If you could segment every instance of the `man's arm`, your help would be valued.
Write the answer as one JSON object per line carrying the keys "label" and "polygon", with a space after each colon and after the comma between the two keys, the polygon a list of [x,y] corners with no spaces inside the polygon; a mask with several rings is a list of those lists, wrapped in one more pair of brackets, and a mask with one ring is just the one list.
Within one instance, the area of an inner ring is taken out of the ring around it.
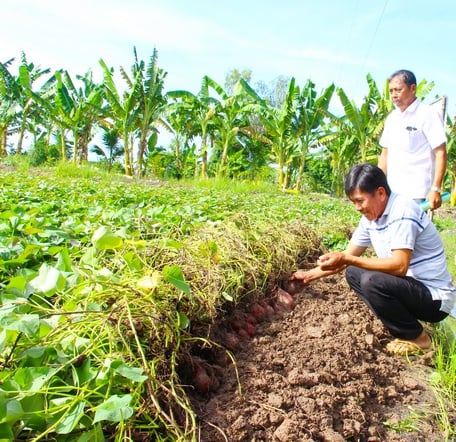
{"label": "man's arm", "polygon": [[387,172],[387,161],[388,149],[386,148],[382,148],[382,150],[379,156],[378,161],[378,166],[385,174],[386,176]]}
{"label": "man's arm", "polygon": [[[307,284],[315,280],[340,272],[344,270],[348,266],[342,262],[339,266],[334,265],[333,268],[329,269],[323,270],[321,266],[319,265],[309,270],[304,270],[300,269],[295,272],[290,276],[289,280],[300,280],[303,284]],[[343,253],[345,254],[361,256],[364,252],[366,248],[349,243],[346,249]],[[318,261],[318,265],[321,259],[330,254],[325,254],[327,255],[322,255]]]}
{"label": "man's arm", "polygon": [[409,266],[411,255],[411,249],[397,249],[392,251],[392,256],[385,258],[370,258],[347,254],[346,252],[331,252],[320,257],[319,262],[319,266],[322,271],[328,271],[351,265],[359,267],[368,270],[379,271],[397,276],[404,276],[407,272]]}
{"label": "man's arm", "polygon": [[[435,157],[435,161],[434,178],[432,186],[434,187],[441,188],[443,184],[444,177],[446,172],[447,164],[447,156],[446,145],[447,144],[443,143],[433,150]],[[430,203],[431,210],[438,209],[441,205],[441,193],[431,189],[427,195],[426,198]]]}

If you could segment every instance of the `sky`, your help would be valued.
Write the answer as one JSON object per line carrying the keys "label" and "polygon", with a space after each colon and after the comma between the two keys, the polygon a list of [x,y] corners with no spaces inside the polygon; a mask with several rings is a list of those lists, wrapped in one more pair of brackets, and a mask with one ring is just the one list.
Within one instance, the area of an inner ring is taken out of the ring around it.
{"label": "sky", "polygon": [[[448,111],[452,119],[456,113],[456,58],[454,54],[454,34],[456,30],[456,2],[452,0],[235,0],[79,0],[71,3],[58,0],[16,0],[3,2],[1,10],[2,22],[0,29],[0,61],[4,63],[14,57],[16,61],[9,70],[17,75],[16,65],[24,51],[29,63],[52,70],[67,69],[72,78],[91,69],[95,80],[101,80],[100,58],[117,72],[121,66],[129,72],[134,61],[133,50],[135,46],[139,59],[148,62],[155,48],[158,52],[158,64],[166,72],[165,91],[180,89],[198,93],[203,76],[207,75],[223,86],[227,72],[233,69],[252,71],[251,86],[260,80],[268,84],[279,76],[294,77],[297,85],[303,86],[308,79],[314,82],[319,93],[332,83],[344,89],[349,98],[360,102],[368,90],[366,75],[370,73],[380,88],[391,73],[399,69],[408,69],[414,72],[418,80],[435,81],[435,86],[427,100],[444,95],[448,96]],[[124,85],[119,77],[119,90]]]}

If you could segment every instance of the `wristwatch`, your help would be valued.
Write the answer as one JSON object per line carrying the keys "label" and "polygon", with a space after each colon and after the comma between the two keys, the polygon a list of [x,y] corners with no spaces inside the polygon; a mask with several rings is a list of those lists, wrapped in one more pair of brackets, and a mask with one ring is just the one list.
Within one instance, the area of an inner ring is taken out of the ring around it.
{"label": "wristwatch", "polygon": [[436,192],[441,193],[441,187],[433,186],[432,185],[431,190]]}

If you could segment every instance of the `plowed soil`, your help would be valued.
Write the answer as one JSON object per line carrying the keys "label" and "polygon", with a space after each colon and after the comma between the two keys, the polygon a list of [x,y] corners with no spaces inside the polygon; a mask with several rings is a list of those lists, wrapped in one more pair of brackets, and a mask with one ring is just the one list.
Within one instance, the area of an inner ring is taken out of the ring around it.
{"label": "plowed soil", "polygon": [[239,349],[234,352],[236,364],[219,363],[214,371],[217,381],[209,393],[191,392],[191,399],[199,420],[200,442],[321,441],[329,442],[346,441],[424,441],[429,442],[446,440],[435,419],[436,407],[433,393],[427,387],[432,353],[408,358],[388,355],[384,349],[391,337],[381,324],[349,288],[342,274],[315,282],[294,296],[297,304],[293,310],[280,313],[256,325],[256,335],[242,341]]}

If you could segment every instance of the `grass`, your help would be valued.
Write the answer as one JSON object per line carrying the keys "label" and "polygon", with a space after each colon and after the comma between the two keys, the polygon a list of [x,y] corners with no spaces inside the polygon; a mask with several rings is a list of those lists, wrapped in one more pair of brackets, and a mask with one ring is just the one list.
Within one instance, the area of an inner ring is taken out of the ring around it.
{"label": "grass", "polygon": [[215,179],[207,179],[185,180],[179,181],[178,183],[199,189],[204,188],[218,191],[233,192],[239,194],[243,194],[255,192],[267,192],[273,194],[279,194],[280,192],[276,185],[268,182],[260,181],[233,180],[226,178],[217,178]]}
{"label": "grass", "polygon": [[[438,408],[435,412],[435,418],[445,437],[444,442],[454,441],[456,436],[456,323],[456,319],[449,316],[436,327],[433,337],[436,344],[436,351],[432,366],[433,370],[429,379],[429,384],[434,392]],[[448,268],[454,282],[456,285],[456,208],[446,205],[442,210],[438,211],[434,217],[434,222],[439,232],[443,242],[447,259]]]}
{"label": "grass", "polygon": [[456,282],[456,207],[449,207],[447,204],[441,212],[437,212],[434,218],[434,222],[441,236],[444,245],[447,258],[448,269],[453,278],[453,282]]}
{"label": "grass", "polygon": [[456,342],[456,320],[449,317],[443,321],[434,336],[435,342],[437,342],[436,351],[434,359],[433,370],[429,378],[430,385],[434,392],[438,409],[435,413],[435,417],[445,437],[445,442],[454,440],[456,436]]}

